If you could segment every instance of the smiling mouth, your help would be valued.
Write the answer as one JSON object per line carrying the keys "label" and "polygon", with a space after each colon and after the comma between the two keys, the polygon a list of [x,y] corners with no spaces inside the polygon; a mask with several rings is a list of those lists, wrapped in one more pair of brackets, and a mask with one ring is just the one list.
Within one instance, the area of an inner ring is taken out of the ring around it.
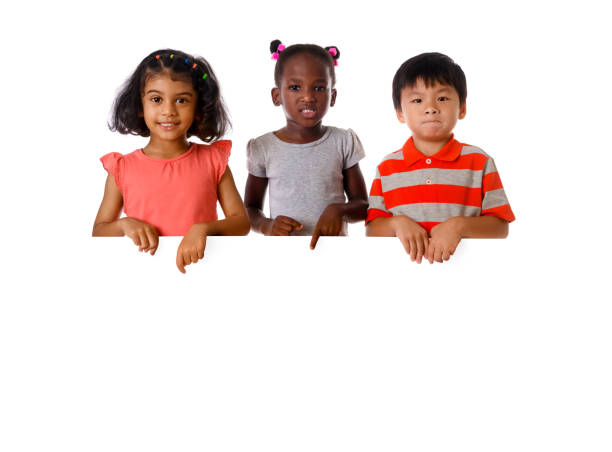
{"label": "smiling mouth", "polygon": [[172,122],[161,122],[163,123],[158,123],[162,128],[167,129],[171,129],[177,126],[179,124]]}
{"label": "smiling mouth", "polygon": [[303,108],[305,109],[301,109],[300,112],[305,118],[313,118],[316,114],[316,110],[311,108]]}

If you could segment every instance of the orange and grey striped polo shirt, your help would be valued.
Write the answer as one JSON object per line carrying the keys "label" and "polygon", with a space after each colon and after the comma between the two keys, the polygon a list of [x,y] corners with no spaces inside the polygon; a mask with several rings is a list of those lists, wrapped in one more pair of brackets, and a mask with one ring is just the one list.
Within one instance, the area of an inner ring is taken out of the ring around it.
{"label": "orange and grey striped polo shirt", "polygon": [[369,206],[366,224],[375,218],[402,215],[408,216],[423,227],[429,232],[433,227],[451,217],[493,215],[511,223],[515,218],[509,204],[493,159],[478,147],[460,143],[451,136],[449,142],[436,154],[428,157],[417,150],[411,137],[401,149],[386,156],[378,166],[369,197]]}

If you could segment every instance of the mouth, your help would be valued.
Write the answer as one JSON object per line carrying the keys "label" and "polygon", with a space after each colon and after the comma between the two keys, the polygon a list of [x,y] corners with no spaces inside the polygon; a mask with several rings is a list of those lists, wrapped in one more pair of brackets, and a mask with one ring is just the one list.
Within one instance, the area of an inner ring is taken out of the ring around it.
{"label": "mouth", "polygon": [[172,122],[161,122],[159,123],[158,123],[161,128],[165,130],[171,130],[177,127],[178,125],[178,123]]}
{"label": "mouth", "polygon": [[307,107],[299,110],[303,117],[310,119],[316,116],[317,112],[316,109],[315,109],[311,107]]}

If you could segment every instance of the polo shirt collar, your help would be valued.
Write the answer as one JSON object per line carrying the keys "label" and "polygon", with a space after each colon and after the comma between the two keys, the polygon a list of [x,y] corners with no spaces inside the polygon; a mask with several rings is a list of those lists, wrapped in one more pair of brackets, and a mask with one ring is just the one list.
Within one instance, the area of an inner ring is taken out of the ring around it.
{"label": "polo shirt collar", "polygon": [[461,143],[454,139],[454,134],[453,134],[443,148],[435,154],[430,157],[426,156],[416,149],[412,136],[407,140],[402,149],[405,162],[410,166],[420,160],[423,160],[427,158],[433,158],[438,160],[453,161],[457,159],[461,153],[462,145]]}

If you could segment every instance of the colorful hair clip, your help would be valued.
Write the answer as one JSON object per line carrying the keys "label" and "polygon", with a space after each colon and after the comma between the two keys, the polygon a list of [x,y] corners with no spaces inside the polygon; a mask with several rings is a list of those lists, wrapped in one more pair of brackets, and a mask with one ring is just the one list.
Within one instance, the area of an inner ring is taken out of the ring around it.
{"label": "colorful hair clip", "polygon": [[192,67],[192,69],[194,69],[198,66],[197,65],[195,62]]}
{"label": "colorful hair clip", "polygon": [[338,66],[338,61],[336,60],[334,60],[334,66]]}
{"label": "colorful hair clip", "polygon": [[328,51],[332,56],[336,56],[337,54],[337,49],[335,47],[331,47]]}
{"label": "colorful hair clip", "polygon": [[156,60],[159,60],[160,59],[160,55],[159,54],[155,56]]}
{"label": "colorful hair clip", "polygon": [[206,74],[205,72],[202,77],[202,79],[206,79],[208,76],[207,72]]}
{"label": "colorful hair clip", "polygon": [[279,53],[275,52],[273,53],[272,54],[271,58],[275,60],[278,60],[279,56]]}
{"label": "colorful hair clip", "polygon": [[170,57],[170,59],[173,59],[174,54],[171,54]]}
{"label": "colorful hair clip", "polygon": [[285,49],[285,45],[283,44],[279,44],[277,50],[277,52],[281,52]]}
{"label": "colorful hair clip", "polygon": [[186,65],[187,64],[189,63],[189,59],[187,57],[185,60]]}

